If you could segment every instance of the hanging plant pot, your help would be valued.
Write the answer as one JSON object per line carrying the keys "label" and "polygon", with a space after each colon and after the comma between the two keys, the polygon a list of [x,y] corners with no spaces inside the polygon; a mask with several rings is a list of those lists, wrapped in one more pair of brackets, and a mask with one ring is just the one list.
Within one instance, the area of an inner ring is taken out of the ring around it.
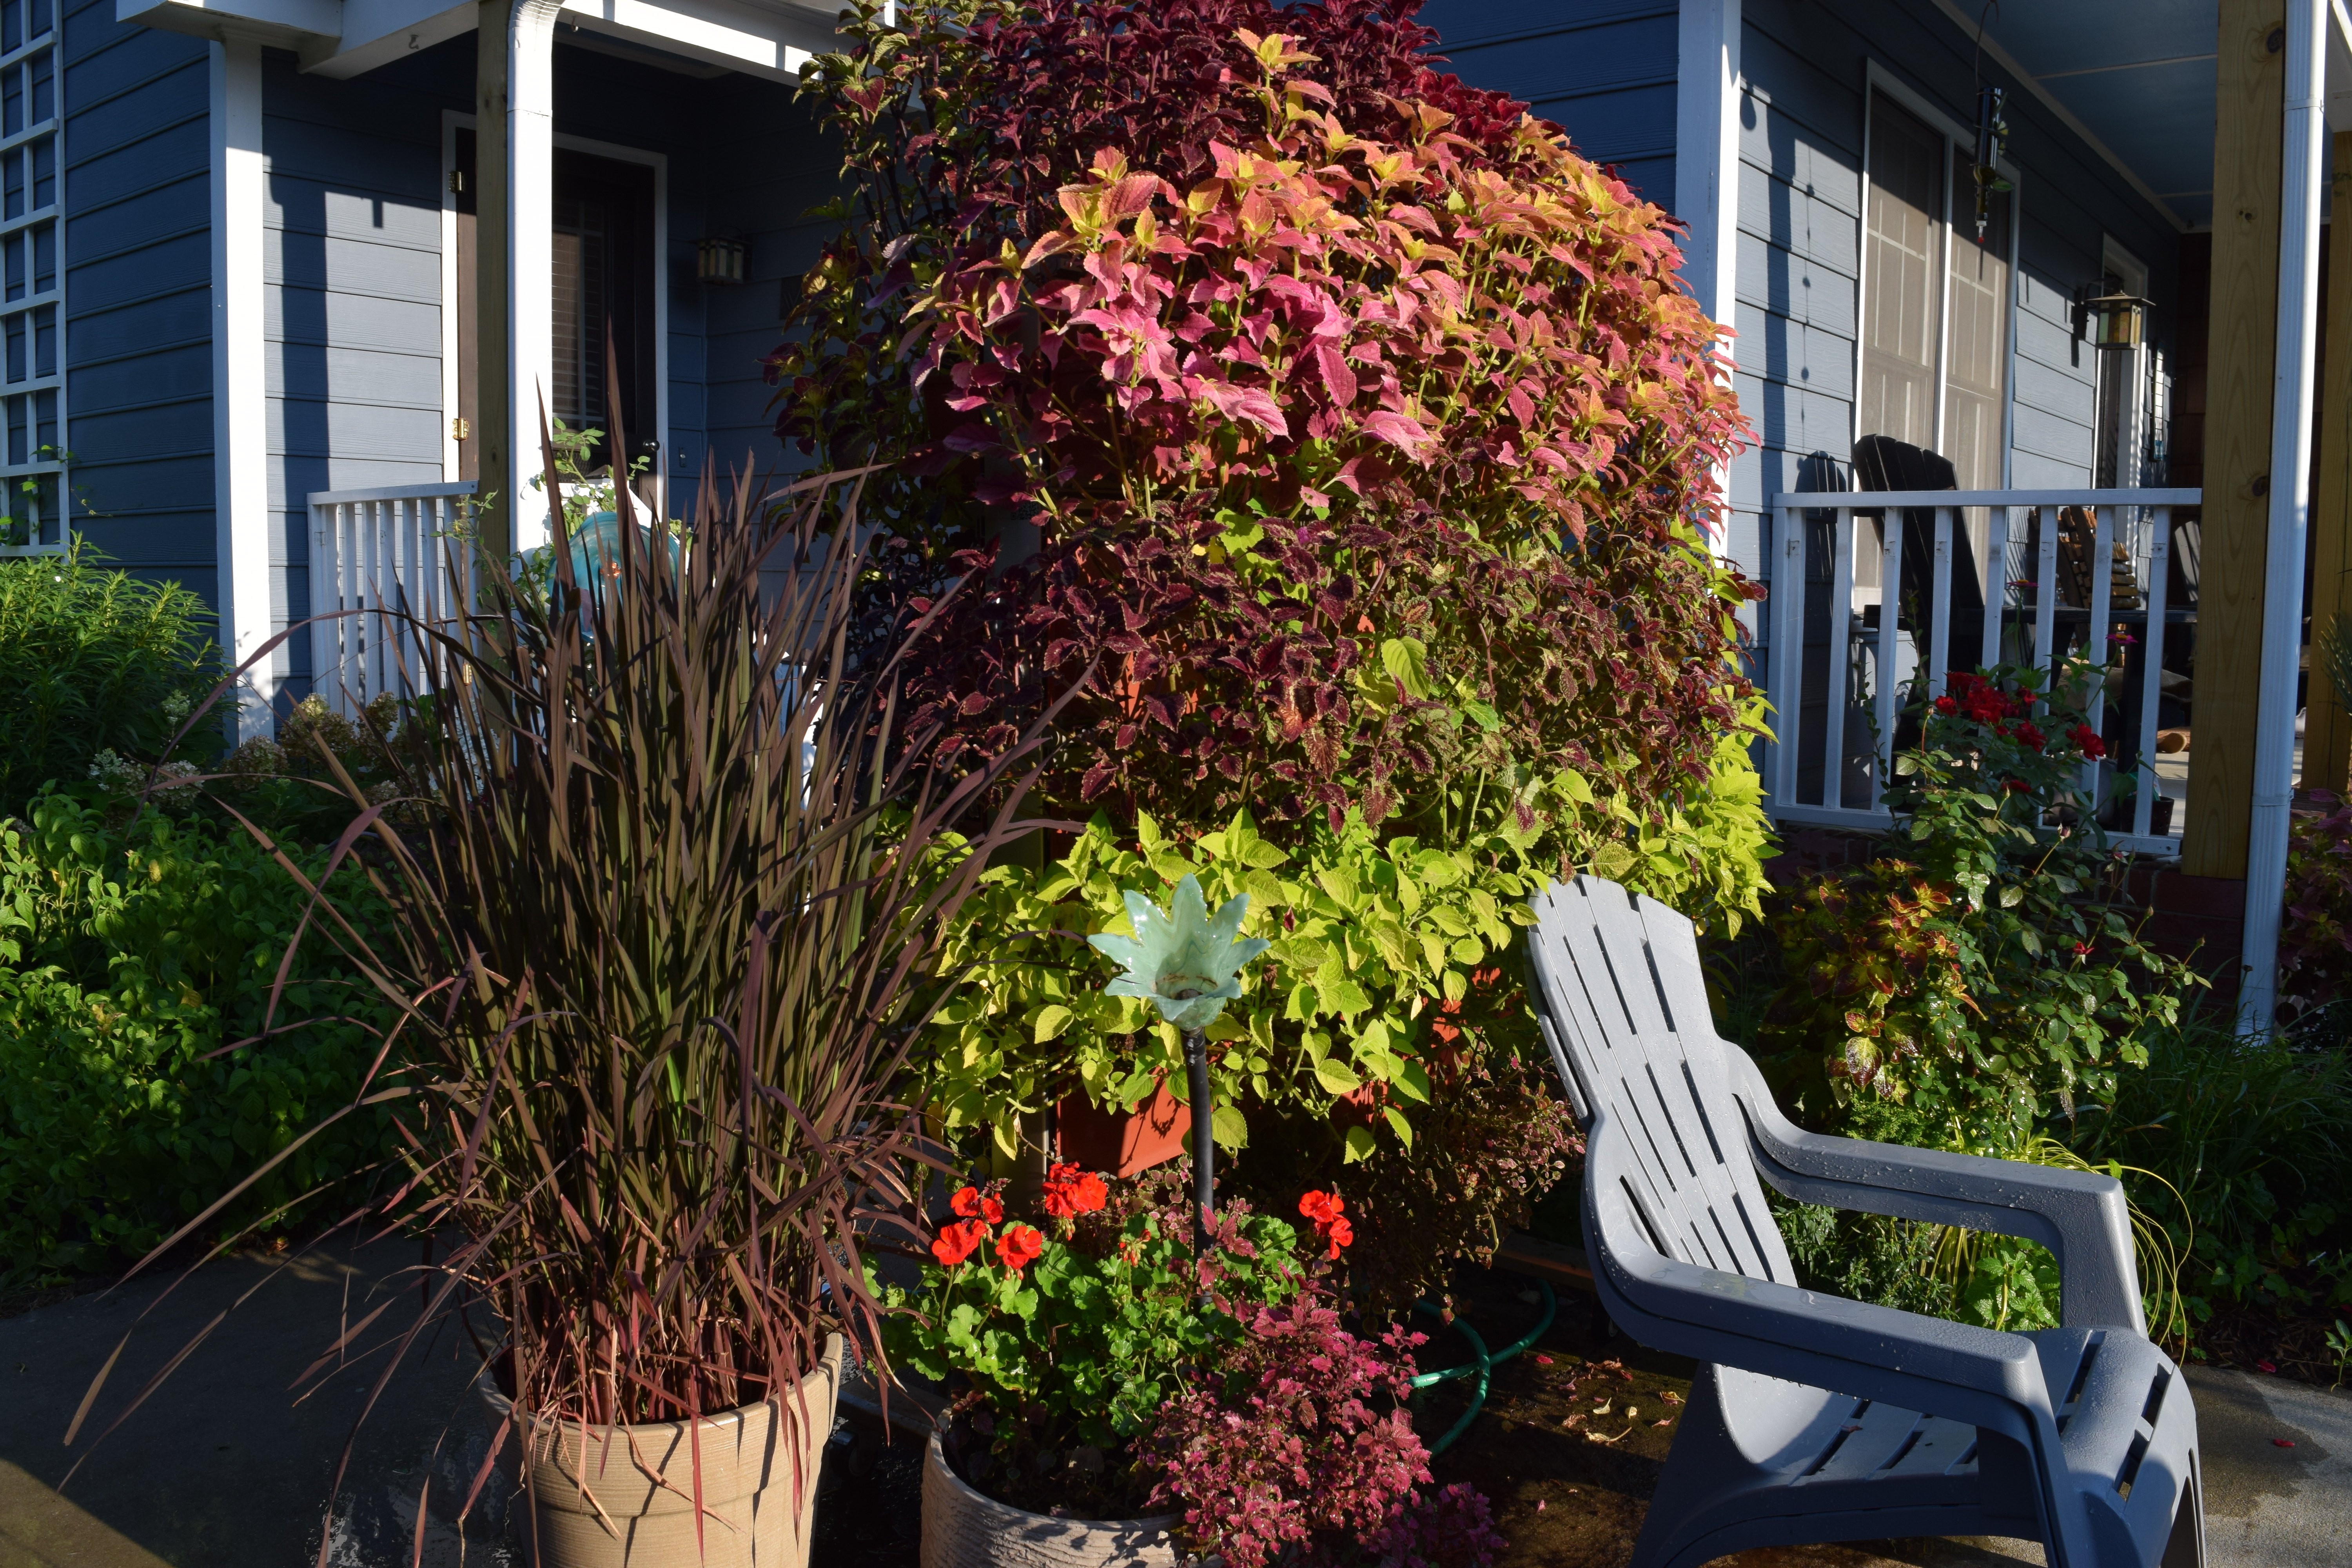
{"label": "hanging plant pot", "polygon": [[985,1496],[956,1475],[946,1460],[940,1437],[935,1433],[929,1441],[922,1492],[919,1568],[1180,1568],[1190,1562],[1171,1533],[1179,1516],[1171,1514],[1126,1521],[1090,1521],[1034,1514]]}
{"label": "hanging plant pot", "polygon": [[[692,1433],[686,1422],[662,1422],[611,1428],[564,1424],[532,1423],[521,1435],[525,1443],[524,1559],[546,1568],[806,1568],[824,1445],[832,1430],[843,1367],[844,1340],[835,1334],[820,1364],[801,1383],[797,1508],[794,1458],[787,1445],[796,1430],[775,1399],[703,1418]],[[484,1394],[499,1421],[511,1410],[509,1399],[493,1389]],[[698,1458],[703,1510],[698,1542],[694,1500]]]}
{"label": "hanging plant pot", "polygon": [[1064,1099],[1057,1107],[1055,1125],[1061,1160],[1117,1177],[1129,1176],[1172,1160],[1184,1152],[1192,1121],[1189,1108],[1170,1095],[1164,1082],[1131,1112],[1117,1113],[1097,1109],[1082,1091]]}

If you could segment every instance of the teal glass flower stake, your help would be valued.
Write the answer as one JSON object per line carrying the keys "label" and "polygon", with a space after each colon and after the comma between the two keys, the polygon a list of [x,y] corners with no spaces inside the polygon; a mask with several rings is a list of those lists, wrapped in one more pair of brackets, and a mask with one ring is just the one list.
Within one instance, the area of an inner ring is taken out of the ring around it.
{"label": "teal glass flower stake", "polygon": [[1090,944],[1121,965],[1124,973],[1106,987],[1106,994],[1142,997],[1183,1035],[1191,1110],[1195,1189],[1195,1254],[1206,1256],[1209,1216],[1213,1209],[1213,1121],[1204,1031],[1240,992],[1238,971],[1269,946],[1267,941],[1236,936],[1249,902],[1246,894],[1231,899],[1211,918],[1196,877],[1188,874],[1174,889],[1171,910],[1164,913],[1142,893],[1129,889],[1123,894],[1134,936],[1105,932],[1089,937]]}

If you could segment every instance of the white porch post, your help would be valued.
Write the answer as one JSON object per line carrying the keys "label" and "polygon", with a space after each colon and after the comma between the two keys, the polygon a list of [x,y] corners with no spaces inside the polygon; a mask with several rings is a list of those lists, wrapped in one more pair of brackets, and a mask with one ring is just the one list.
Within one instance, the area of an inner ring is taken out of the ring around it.
{"label": "white porch post", "polygon": [[2267,543],[2252,806],[2250,815],[2240,1017],[2242,1027],[2266,1034],[2273,1024],[2292,792],[2294,723],[2301,637],[2300,614],[2311,444],[2323,151],[2326,28],[2332,9],[2326,0],[2287,0],[2284,47],[2284,121],[2277,326]]}
{"label": "white porch post", "polygon": [[[1738,236],[1741,0],[1684,0],[1679,16],[1675,213],[1685,225],[1682,279],[1712,320],[1727,326],[1735,324]],[[1711,542],[1719,558],[1728,549],[1729,498],[1728,472],[1719,467],[1714,478],[1725,505],[1720,531]]]}
{"label": "white porch post", "polygon": [[489,499],[482,531],[484,548],[500,555],[533,547],[548,538],[544,496],[527,482],[541,468],[541,409],[551,392],[552,34],[562,0],[481,0],[477,64],[477,223],[480,491]]}
{"label": "white porch post", "polygon": [[514,0],[508,46],[509,90],[507,110],[508,330],[514,491],[512,546],[518,552],[546,542],[550,536],[544,490],[532,490],[529,480],[542,472],[542,411],[552,420],[552,222],[553,89],[552,35],[561,0]]}
{"label": "white porch post", "polygon": [[[218,643],[230,668],[244,664],[271,636],[273,618],[264,316],[266,173],[262,146],[262,91],[259,45],[234,37],[209,46],[209,89],[214,445]],[[253,670],[236,692],[236,735],[240,740],[270,734],[281,651]]]}

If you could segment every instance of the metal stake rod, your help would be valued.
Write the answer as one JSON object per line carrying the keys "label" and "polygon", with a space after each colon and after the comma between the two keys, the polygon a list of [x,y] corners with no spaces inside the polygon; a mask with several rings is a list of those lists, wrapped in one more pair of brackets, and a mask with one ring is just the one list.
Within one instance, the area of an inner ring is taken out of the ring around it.
{"label": "metal stake rod", "polygon": [[1192,1120],[1192,1157],[1195,1191],[1194,1229],[1196,1259],[1206,1258],[1209,1247],[1209,1219],[1213,1205],[1213,1131],[1209,1073],[1203,1030],[1186,1031],[1184,1044]]}

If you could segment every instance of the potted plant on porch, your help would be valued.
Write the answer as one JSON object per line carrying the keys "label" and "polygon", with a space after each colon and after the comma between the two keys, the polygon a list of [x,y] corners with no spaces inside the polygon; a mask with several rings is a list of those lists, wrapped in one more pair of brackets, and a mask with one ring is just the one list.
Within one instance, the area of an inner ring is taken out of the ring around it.
{"label": "potted plant on porch", "polygon": [[[358,1106],[389,1105],[404,1147],[387,1197],[358,1220],[447,1243],[400,1353],[454,1316],[483,1350],[495,1436],[459,1514],[475,1508],[500,1458],[544,1568],[686,1563],[786,1568],[805,1561],[820,1459],[848,1345],[877,1356],[881,1313],[861,1258],[869,1246],[919,1239],[911,1168],[927,1158],[919,1119],[894,1094],[910,1043],[952,981],[937,978],[939,940],[987,854],[1013,833],[1005,763],[944,766],[923,737],[889,727],[908,627],[865,623],[855,485],[806,481],[788,519],[740,486],[725,500],[707,483],[681,547],[652,546],[626,496],[596,573],[583,578],[560,537],[546,592],[526,591],[489,562],[484,600],[462,625],[386,615],[368,630],[404,658],[421,700],[385,751],[399,765],[390,792],[346,784],[357,812],[335,855],[362,861],[392,909],[375,942],[321,900],[311,918],[398,1015]],[[970,859],[937,852],[981,801],[997,815],[954,837]]]}
{"label": "potted plant on porch", "polygon": [[[956,1191],[919,1292],[892,1291],[888,1337],[901,1364],[947,1384],[957,1396],[928,1449],[923,1496],[922,1568],[1022,1564],[1172,1563],[1187,1552],[1256,1568],[1297,1551],[1397,1556],[1401,1542],[1448,1568],[1483,1568],[1498,1547],[1481,1496],[1460,1487],[1427,1498],[1427,1453],[1410,1423],[1411,1349],[1422,1337],[1393,1328],[1374,1339],[1348,1331],[1325,1268],[1351,1239],[1340,1199],[1311,1192],[1298,1205],[1323,1259],[1299,1257],[1294,1226],[1238,1204],[1214,1208],[1210,1127],[1195,1123],[1191,1170],[1112,1183],[1071,1164],[1054,1165],[1042,1184],[1036,1225],[1008,1214],[1002,1183]],[[1248,908],[1243,894],[1210,915],[1196,879],[1185,877],[1165,911],[1138,892],[1125,896],[1128,930],[1092,939],[1123,971],[1105,990],[1144,1002],[1183,1037],[1193,1102],[1207,1100],[1204,1034],[1240,991],[1235,974],[1267,944],[1236,936]]]}

